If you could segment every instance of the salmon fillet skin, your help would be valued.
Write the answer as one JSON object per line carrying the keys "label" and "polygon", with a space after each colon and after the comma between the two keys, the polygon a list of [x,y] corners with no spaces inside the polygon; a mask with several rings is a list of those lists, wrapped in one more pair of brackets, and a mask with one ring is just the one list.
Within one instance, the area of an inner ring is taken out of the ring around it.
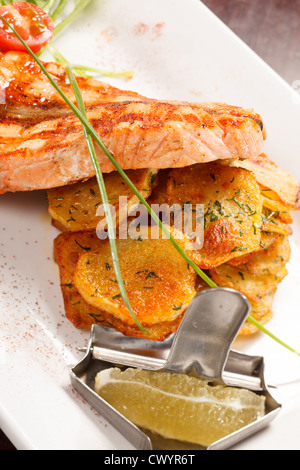
{"label": "salmon fillet skin", "polygon": [[[134,92],[121,90],[97,80],[79,77],[78,81],[84,100],[89,121],[123,170],[149,168],[161,169],[183,167],[198,163],[226,159],[247,159],[260,155],[263,151],[263,143],[266,136],[261,116],[253,111],[221,103],[194,103],[149,99]],[[29,54],[24,52],[0,53],[0,192],[37,190],[62,186],[92,177],[95,173],[87,149],[81,123],[49,82],[47,78]],[[75,98],[64,68],[54,62],[46,62],[45,67],[69,98],[75,103]],[[113,171],[114,167],[102,150],[96,145],[97,155],[102,171],[106,173]]]}

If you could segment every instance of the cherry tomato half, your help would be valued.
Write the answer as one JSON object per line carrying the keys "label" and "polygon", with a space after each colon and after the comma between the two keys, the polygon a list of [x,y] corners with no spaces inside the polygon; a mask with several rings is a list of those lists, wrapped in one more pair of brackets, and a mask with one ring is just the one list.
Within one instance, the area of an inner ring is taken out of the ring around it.
{"label": "cherry tomato half", "polygon": [[[18,33],[35,54],[38,52],[52,39],[54,31],[54,25],[49,15],[40,8],[27,2],[17,2],[6,6],[0,7],[0,13],[12,26]],[[3,51],[22,51],[26,50],[22,44],[9,27],[0,19],[0,49]]]}

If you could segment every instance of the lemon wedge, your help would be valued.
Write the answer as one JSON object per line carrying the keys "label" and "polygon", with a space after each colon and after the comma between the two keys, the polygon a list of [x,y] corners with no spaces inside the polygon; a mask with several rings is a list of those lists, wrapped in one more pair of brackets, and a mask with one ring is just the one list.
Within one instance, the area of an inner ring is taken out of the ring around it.
{"label": "lemon wedge", "polygon": [[176,374],[129,368],[124,370],[117,368],[109,368],[98,373],[95,380],[95,390],[102,398],[133,423],[138,426],[167,438],[198,444],[202,446],[207,446],[253,422],[265,414],[265,398],[248,390],[224,386],[211,386],[207,381],[182,374]]}

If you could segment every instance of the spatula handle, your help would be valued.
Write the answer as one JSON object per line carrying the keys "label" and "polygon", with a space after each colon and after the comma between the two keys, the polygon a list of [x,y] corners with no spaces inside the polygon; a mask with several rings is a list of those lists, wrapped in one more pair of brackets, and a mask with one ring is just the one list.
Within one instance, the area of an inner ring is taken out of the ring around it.
{"label": "spatula handle", "polygon": [[222,375],[232,344],[250,312],[250,305],[245,296],[235,290],[222,288],[212,288],[202,292],[195,297],[188,308],[174,339],[167,362],[163,369],[177,373],[188,373],[205,378],[216,383],[223,383]]}

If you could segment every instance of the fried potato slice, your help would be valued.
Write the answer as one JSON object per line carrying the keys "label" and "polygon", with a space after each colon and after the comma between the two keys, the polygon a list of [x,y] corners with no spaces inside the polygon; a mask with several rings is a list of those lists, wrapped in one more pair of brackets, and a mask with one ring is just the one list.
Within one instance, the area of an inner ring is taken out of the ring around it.
{"label": "fried potato slice", "polygon": [[281,236],[279,235],[281,234],[264,232],[262,230],[261,234],[261,238],[260,245],[259,249],[250,253],[245,254],[228,261],[228,263],[232,266],[238,266],[242,265],[247,264],[248,261],[257,254],[269,249],[269,247]]}
{"label": "fried potato slice", "polygon": [[210,271],[210,275],[213,281],[220,287],[228,287],[238,291],[245,295],[250,301],[258,302],[265,296],[272,292],[277,285],[282,281],[287,274],[287,270],[285,266],[281,268],[279,272],[275,274],[271,274],[255,275],[247,271],[243,271],[238,267],[234,267],[227,264],[224,264]]}
{"label": "fried potato slice", "polygon": [[[274,296],[276,292],[277,288],[275,288],[257,302],[250,301],[251,309],[250,315],[257,321],[262,325],[264,325],[270,321],[273,317],[273,304]],[[255,333],[259,330],[255,325],[248,321],[246,321],[239,332],[239,336],[247,336]]]}
{"label": "fried potato slice", "polygon": [[[49,212],[54,222],[54,225],[61,230],[71,231],[71,232],[95,230],[100,221],[104,219],[104,214],[97,214],[97,210],[102,203],[99,187],[96,178],[63,187],[48,190]],[[117,222],[127,216],[127,212],[133,211],[139,203],[138,199],[117,171],[108,174],[104,174],[104,180],[109,200],[111,205],[115,210]],[[125,172],[145,199],[149,197],[155,184],[157,170],[146,169],[144,170],[130,170]],[[120,207],[119,200],[120,196],[127,197],[127,207]]]}
{"label": "fried potato slice", "polygon": [[288,236],[292,234],[292,230],[291,226],[287,223],[280,220],[279,214],[278,212],[274,212],[270,210],[265,207],[263,207],[262,223],[261,228],[264,232],[275,233],[282,235]]}
{"label": "fried potato slice", "polygon": [[86,232],[70,233],[66,232],[59,235],[54,242],[54,258],[59,268],[61,289],[63,297],[66,317],[72,322],[75,327],[80,329],[89,328],[92,324],[97,323],[103,324],[107,327],[107,322],[101,311],[86,303],[79,293],[73,282],[73,277],[78,259],[81,254],[97,248],[102,242],[97,238],[95,232]]}
{"label": "fried potato slice", "polygon": [[[300,210],[300,184],[294,177],[270,160],[268,156],[262,153],[262,155],[245,160],[235,160],[228,163],[232,166],[235,167],[243,168],[253,172],[258,183],[266,190],[271,190],[276,194],[276,199],[284,204],[290,210]],[[268,198],[272,194],[268,191]]]}
{"label": "fried potato slice", "polygon": [[202,249],[194,250],[189,255],[201,269],[210,269],[237,257],[259,249],[261,238],[262,198],[260,189],[252,173],[246,170],[228,167],[215,163],[206,163],[180,169],[174,169],[169,173],[167,193],[167,200],[169,205],[178,204],[191,204],[194,208],[196,204],[204,205],[204,243]]}
{"label": "fried potato slice", "polygon": [[280,202],[277,201],[268,197],[264,196],[263,199],[263,207],[269,210],[273,213],[277,215],[277,219],[278,217],[283,223],[290,224],[293,222],[290,212],[287,207]]}
{"label": "fried potato slice", "polygon": [[[262,325],[266,324],[273,316],[273,300],[279,284],[287,274],[287,270],[284,264],[280,267],[279,271],[275,273],[259,274],[259,270],[257,270],[257,275],[249,271],[242,271],[241,266],[235,267],[225,264],[209,272],[211,277],[215,283],[222,287],[227,287],[235,289],[245,295],[249,300],[251,308],[250,315]],[[258,331],[258,328],[250,322],[246,321],[239,333],[240,336],[250,335]]]}
{"label": "fried potato slice", "polygon": [[[179,254],[167,238],[155,239],[151,238],[148,227],[143,227],[138,240],[129,238],[122,240],[116,240],[121,270],[125,284],[126,291],[134,313],[142,324],[146,326],[154,326],[166,322],[174,322],[185,310],[196,294],[196,275]],[[74,277],[74,284],[86,302],[93,306],[109,313],[121,320],[124,325],[133,326],[134,321],[123,301],[113,270],[107,267],[113,267],[110,246],[108,242],[102,244],[97,250],[82,254],[78,261]],[[188,241],[177,240],[183,247]]]}
{"label": "fried potato slice", "polygon": [[[92,324],[98,324],[116,329],[125,335],[135,337],[143,337],[150,340],[163,341],[170,335],[176,331],[182,319],[184,312],[177,316],[173,321],[167,322],[163,322],[153,325],[147,325],[147,329],[151,337],[135,325],[131,325],[124,323],[118,318],[107,312],[94,307],[85,301],[78,291],[73,281],[74,274],[79,257],[83,253],[99,247],[103,242],[96,237],[95,232],[83,231],[85,232],[65,232],[61,234],[55,239],[54,246],[54,257],[59,267],[62,291],[64,302],[66,318],[78,329],[90,329]],[[108,270],[114,269],[110,265],[106,265]]]}
{"label": "fried potato slice", "polygon": [[250,258],[246,263],[239,266],[239,271],[246,273],[249,272],[254,275],[259,276],[267,274],[271,274],[276,275],[284,268],[290,259],[291,251],[290,245],[288,237],[282,236],[277,238],[274,242],[268,249],[262,250]]}

